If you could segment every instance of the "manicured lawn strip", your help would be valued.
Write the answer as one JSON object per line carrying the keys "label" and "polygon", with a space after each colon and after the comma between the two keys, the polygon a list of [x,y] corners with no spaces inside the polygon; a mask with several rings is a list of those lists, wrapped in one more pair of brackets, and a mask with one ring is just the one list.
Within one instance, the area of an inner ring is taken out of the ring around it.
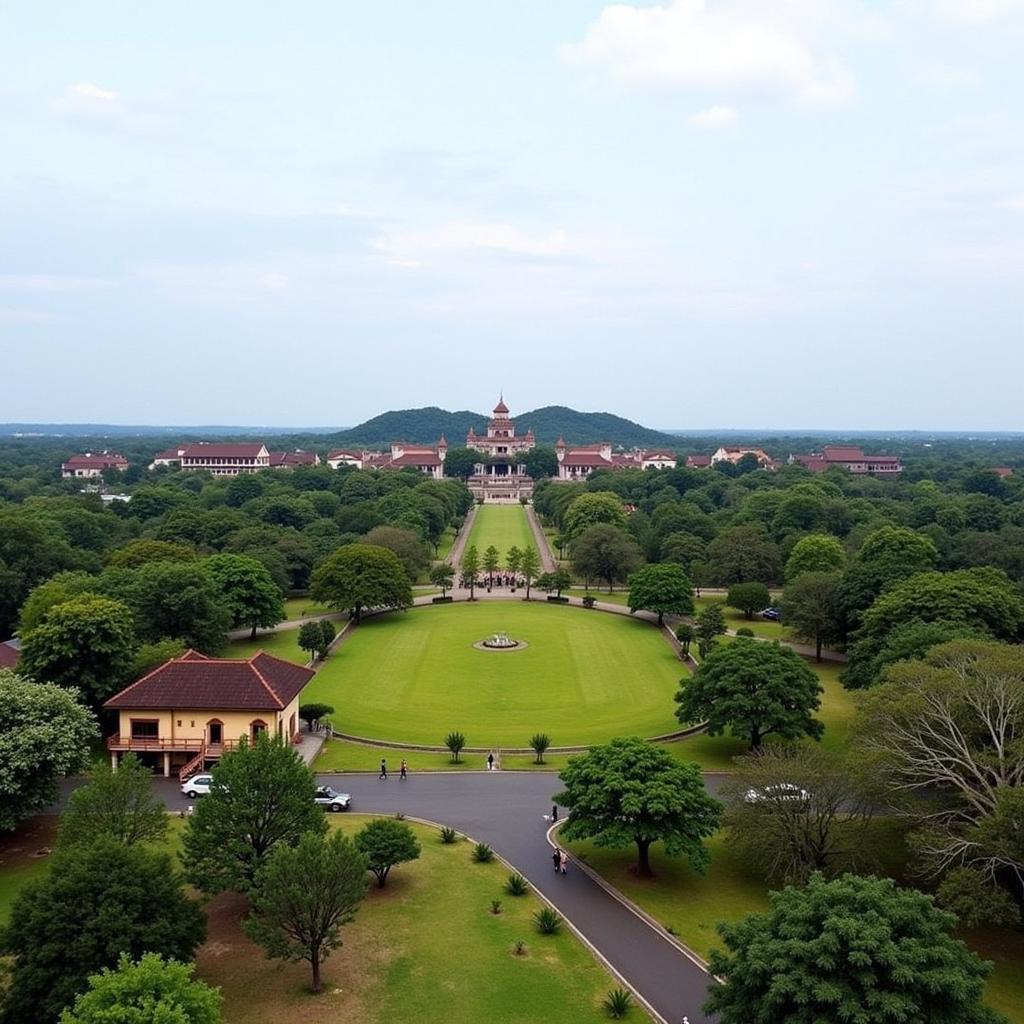
{"label": "manicured lawn strip", "polygon": [[732,630],[743,628],[749,628],[755,636],[773,640],[789,639],[787,631],[781,623],[762,619],[756,613],[752,620],[747,620],[742,612],[727,606],[723,603],[724,595],[710,597],[705,596],[694,599],[696,616],[700,614],[707,606],[714,604],[721,604],[727,627]]}
{"label": "manicured lawn strip", "polygon": [[333,610],[306,597],[289,598],[284,601],[286,621],[300,620],[308,616],[313,616],[323,614]]}
{"label": "manicured lawn strip", "polygon": [[628,598],[628,590],[614,590],[610,593],[604,588],[592,586],[589,591],[582,587],[574,587],[563,593],[572,597],[581,599],[587,596],[594,597],[597,602],[627,606]]}
{"label": "manicured lawn strip", "polygon": [[477,506],[473,526],[465,549],[475,545],[482,559],[485,550],[492,545],[499,551],[503,565],[506,554],[511,547],[516,546],[521,549],[527,546],[535,546],[533,535],[526,517],[526,513],[521,505],[493,505],[486,504]]}
{"label": "manicured lawn strip", "polygon": [[[451,763],[450,753],[436,753],[376,747],[342,740],[330,740],[324,745],[313,766],[318,773],[341,771],[378,771],[381,757],[385,757],[390,773],[397,773],[402,759],[406,759],[409,771],[456,771],[486,770],[486,753],[462,753],[459,764]],[[544,765],[534,765],[535,754],[519,755],[501,754],[501,765],[504,770],[532,770],[558,772],[565,764],[569,756],[545,754]]]}
{"label": "manicured lawn strip", "polygon": [[[247,658],[261,650],[276,657],[304,665],[308,662],[309,655],[298,647],[299,628],[271,633],[259,634],[255,640],[248,639],[232,641],[222,655],[227,658]],[[343,621],[333,623],[339,632],[344,625]]]}
{"label": "manicured lawn strip", "polygon": [[[308,685],[302,701],[322,701],[337,707],[335,726],[350,735],[440,745],[449,731],[460,730],[472,746],[524,746],[534,732],[545,731],[555,746],[599,742],[618,735],[655,736],[676,728],[672,699],[685,668],[655,627],[640,620],[547,603],[485,602],[429,607],[371,618],[358,627]],[[475,650],[473,643],[502,630],[530,644],[526,649],[509,652]]]}
{"label": "manicured lawn strip", "polygon": [[[325,994],[315,997],[305,994],[309,965],[270,961],[243,936],[237,922],[245,904],[237,897],[218,897],[211,905],[211,938],[198,954],[199,974],[209,983],[221,986],[225,999],[224,1024],[337,1024],[393,1024],[397,1021],[415,1021],[419,1024],[449,1024],[456,1006],[458,1018],[475,1021],[544,1020],[586,1024],[600,1019],[600,1000],[614,983],[583,946],[565,929],[555,937],[539,935],[531,919],[541,903],[533,894],[515,899],[502,892],[508,870],[497,861],[485,865],[470,862],[470,843],[442,844],[435,829],[412,823],[423,849],[419,860],[395,868],[384,890],[371,889],[355,918],[343,931],[344,945],[324,964]],[[368,820],[356,815],[332,820],[333,825],[351,834]],[[516,939],[527,942],[527,956],[517,957],[510,952]],[[490,914],[491,899],[502,900],[502,914]]]}

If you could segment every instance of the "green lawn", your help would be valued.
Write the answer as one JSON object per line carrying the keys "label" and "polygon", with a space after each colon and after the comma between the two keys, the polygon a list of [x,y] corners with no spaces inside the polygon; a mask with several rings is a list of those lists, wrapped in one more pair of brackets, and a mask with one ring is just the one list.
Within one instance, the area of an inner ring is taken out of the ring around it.
{"label": "green lawn", "polygon": [[721,604],[727,628],[733,630],[741,628],[749,628],[755,636],[776,640],[789,639],[786,629],[782,624],[763,619],[756,614],[752,620],[747,620],[741,611],[724,605],[724,594],[719,596],[694,598],[696,615],[698,615],[707,607],[712,604]]}
{"label": "green lawn", "polygon": [[332,611],[328,607],[320,604],[307,597],[299,597],[297,598],[289,598],[284,601],[286,621],[300,620],[308,616],[320,615]]}
{"label": "green lawn", "polygon": [[484,551],[492,545],[499,551],[503,565],[506,554],[511,547],[516,546],[521,549],[527,546],[537,547],[522,505],[507,505],[485,504],[477,506],[474,522],[465,549],[475,545],[482,560]]}
{"label": "green lawn", "polygon": [[[425,608],[368,619],[357,628],[314,678],[303,695],[303,701],[323,701],[336,707],[335,727],[352,735],[438,745],[453,728],[463,732],[472,746],[525,746],[533,732],[546,731],[555,746],[600,742],[619,735],[657,735],[677,728],[672,698],[686,669],[655,627],[647,622],[543,602],[483,602]],[[524,650],[501,652],[476,650],[472,643],[503,630],[530,645]]]}
{"label": "green lawn", "polygon": [[[386,760],[390,772],[397,772],[404,756],[410,771],[463,771],[486,770],[486,754],[462,752],[459,764],[452,763],[449,752],[438,753],[377,747],[340,740],[328,740],[314,763],[315,770],[320,773],[339,771],[377,771],[382,755]],[[505,753],[500,756],[503,770],[531,770],[557,772],[564,766],[569,756],[546,754],[542,765],[535,765],[535,754],[514,755]]]}
{"label": "green lawn", "polygon": [[[258,651],[262,650],[277,657],[305,665],[309,659],[309,655],[298,647],[298,628],[290,630],[260,635],[254,640],[249,639],[232,641],[224,652],[224,658],[247,658]],[[339,621],[334,623],[339,633],[345,622]]]}
{"label": "green lawn", "polygon": [[597,602],[627,606],[628,596],[628,590],[613,590],[610,594],[605,587],[591,586],[589,591],[582,587],[575,587],[563,592],[572,597],[581,599],[587,596],[593,596]]}
{"label": "green lawn", "polygon": [[447,527],[439,541],[435,560],[440,561],[445,561],[449,555],[457,532],[451,527]]}

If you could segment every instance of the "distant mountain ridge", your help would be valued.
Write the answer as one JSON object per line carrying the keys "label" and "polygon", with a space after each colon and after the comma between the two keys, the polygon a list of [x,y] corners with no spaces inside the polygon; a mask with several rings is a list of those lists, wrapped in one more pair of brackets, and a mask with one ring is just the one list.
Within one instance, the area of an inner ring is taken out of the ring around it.
{"label": "distant mountain ridge", "polygon": [[[678,446],[679,438],[607,412],[582,412],[562,406],[549,406],[513,415],[518,435],[532,428],[539,444],[553,445],[560,435],[570,444],[587,444],[605,441],[626,447],[641,446]],[[478,433],[485,433],[489,416],[467,410],[452,412],[436,407],[385,412],[357,426],[331,436],[340,445],[381,445],[396,440],[433,444],[443,433],[450,447],[462,446],[470,426]]]}

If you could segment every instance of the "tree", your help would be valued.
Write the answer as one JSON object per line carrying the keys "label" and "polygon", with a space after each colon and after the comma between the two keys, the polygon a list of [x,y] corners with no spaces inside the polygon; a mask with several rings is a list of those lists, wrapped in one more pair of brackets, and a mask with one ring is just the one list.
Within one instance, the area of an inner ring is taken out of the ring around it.
{"label": "tree", "polygon": [[771,597],[767,587],[763,583],[753,582],[732,584],[728,589],[725,604],[743,612],[746,619],[751,620],[755,612],[765,609],[771,604]]}
{"label": "tree", "polygon": [[560,833],[565,839],[593,839],[597,846],[618,848],[635,844],[638,852],[638,874],[651,877],[649,850],[652,843],[661,840],[668,856],[685,855],[694,869],[704,872],[709,858],[703,841],[716,831],[722,806],[707,794],[698,765],[679,761],[667,751],[638,738],[619,738],[571,759],[559,775],[565,789],[554,798],[556,803],[570,807],[568,818]]}
{"label": "tree", "polygon": [[529,600],[532,583],[540,571],[540,561],[538,552],[531,544],[522,549],[519,570],[524,579],[526,587],[526,600]]}
{"label": "tree", "polygon": [[257,874],[251,897],[253,910],[244,927],[249,937],[264,947],[268,957],[293,961],[306,960],[311,964],[313,993],[322,991],[321,966],[331,951],[341,947],[341,927],[353,919],[367,888],[366,872],[367,862],[350,838],[339,830],[328,835],[308,832],[300,836],[294,846],[280,845],[275,848]]}
{"label": "tree", "polygon": [[157,953],[144,953],[137,962],[122,953],[115,970],[105,966],[100,973],[89,977],[87,991],[78,996],[72,1008],[64,1010],[60,1018],[60,1024],[196,1024],[220,1024],[221,995],[218,990],[192,978],[194,966],[171,959],[166,960]]}
{"label": "tree", "polygon": [[88,977],[106,967],[114,967],[123,953],[134,959],[148,952],[187,962],[205,937],[205,918],[198,904],[186,896],[180,875],[173,869],[170,858],[139,845],[124,845],[109,837],[84,846],[56,852],[50,872],[21,891],[13,905],[8,926],[2,935],[2,950],[14,957],[2,1020],[7,1024],[33,1024],[44,1019],[51,1021],[86,988]]}
{"label": "tree", "polygon": [[847,875],[830,882],[815,874],[807,885],[770,893],[770,909],[717,928],[727,950],[713,949],[709,959],[709,972],[724,982],[711,988],[704,1010],[726,1024],[873,1024],[880,1021],[943,1022],[947,1024],[1005,1024],[1005,1018],[982,1005],[983,984],[992,967],[950,936],[956,917],[937,908],[929,897],[919,891],[898,887],[893,880]]}
{"label": "tree", "polygon": [[475,600],[475,587],[480,567],[480,558],[476,545],[471,545],[464,551],[460,567],[460,571],[464,581],[468,581],[470,592],[470,601]]}
{"label": "tree", "polygon": [[483,457],[480,452],[463,447],[448,449],[444,463],[444,476],[462,480],[467,480],[473,473],[476,465],[481,462]]}
{"label": "tree", "polygon": [[127,676],[128,680],[138,680],[169,660],[182,656],[186,649],[182,641],[175,639],[166,639],[155,642],[143,644],[136,648],[131,663]]}
{"label": "tree", "polygon": [[516,546],[512,546],[506,554],[506,568],[508,572],[512,577],[514,582],[518,577],[522,559],[522,551]]}
{"label": "tree", "polygon": [[255,639],[257,628],[271,627],[282,621],[285,615],[281,592],[267,568],[254,557],[236,554],[219,554],[206,559],[202,564],[215,587],[221,602],[228,611],[233,628],[251,627],[251,637]]}
{"label": "tree", "polygon": [[688,572],[692,572],[693,566],[706,558],[707,544],[702,538],[684,531],[677,531],[668,535],[661,543],[660,554],[662,562],[672,562],[680,565]]}
{"label": "tree", "polygon": [[801,638],[809,640],[815,644],[817,662],[821,662],[823,644],[839,640],[842,634],[836,603],[836,599],[841,577],[837,572],[806,572],[794,578],[785,587],[782,601],[786,624]]}
{"label": "tree", "polygon": [[532,736],[530,740],[530,745],[536,754],[535,763],[539,765],[544,763],[544,754],[550,745],[550,740],[547,734],[543,733],[537,733]]}
{"label": "tree", "polygon": [[831,875],[860,866],[867,848],[865,832],[883,797],[851,762],[807,744],[769,745],[733,760],[732,773],[720,791],[727,804],[723,823],[731,842],[745,862],[756,866],[771,879],[803,883],[815,870]]}
{"label": "tree", "polygon": [[315,569],[311,578],[310,594],[313,599],[336,609],[351,609],[353,617],[357,622],[364,609],[382,608],[396,610],[408,608],[412,603],[412,592],[408,576],[401,562],[393,552],[385,548],[358,543],[339,547],[328,559]]}
{"label": "tree", "polygon": [[596,491],[583,493],[572,500],[563,516],[562,531],[572,542],[594,525],[603,524],[622,529],[626,527],[626,516],[621,497],[611,492]]}
{"label": "tree", "polygon": [[337,635],[337,631],[332,620],[326,619],[320,619],[318,623],[321,637],[321,642],[320,655],[321,659],[326,659],[329,653],[331,644],[333,643]]}
{"label": "tree", "polygon": [[680,565],[669,563],[644,566],[629,576],[629,589],[628,604],[631,614],[638,610],[657,612],[659,625],[663,624],[665,614],[692,615],[694,611],[693,586]]}
{"label": "tree", "polygon": [[453,763],[459,763],[460,759],[460,754],[466,744],[465,735],[459,731],[452,731],[444,738],[445,745],[451,753],[451,759]]}
{"label": "tree", "polygon": [[293,845],[304,832],[322,833],[328,829],[324,813],[314,801],[316,783],[312,772],[296,751],[278,740],[264,736],[225,754],[213,772],[213,783],[209,795],[200,800],[189,820],[183,837],[183,863],[190,880],[203,892],[214,893],[227,889],[246,890],[271,850],[280,845]]}
{"label": "tree", "polygon": [[196,551],[191,545],[147,538],[134,540],[112,552],[107,560],[107,564],[128,569],[135,569],[151,562],[163,561],[180,562],[196,561]]}
{"label": "tree", "polygon": [[785,580],[789,582],[808,572],[823,573],[841,572],[845,564],[845,553],[841,542],[835,537],[825,534],[810,534],[796,543],[785,565]]}
{"label": "tree", "polygon": [[991,641],[963,640],[937,646],[922,660],[892,665],[882,683],[865,693],[860,703],[855,730],[862,746],[879,758],[875,769],[892,790],[912,797],[908,810],[917,818],[918,830],[911,843],[927,872],[934,877],[959,867],[978,871],[991,887],[1005,886],[1019,902],[1024,880],[1024,843],[1019,839],[1021,806],[1008,813],[1024,787],[1024,750],[1015,738],[1024,735],[1024,649]]}
{"label": "tree", "polygon": [[769,584],[777,581],[781,575],[780,556],[778,548],[768,537],[763,527],[756,525],[741,525],[722,530],[708,545],[708,559],[710,577],[716,584],[727,586],[733,583],[753,581]]}
{"label": "tree", "polygon": [[367,533],[363,539],[362,543],[386,548],[396,555],[404,568],[410,583],[415,583],[429,564],[428,551],[416,530],[384,525],[376,527]]}
{"label": "tree", "polygon": [[615,582],[624,582],[628,577],[642,563],[642,556],[638,546],[623,530],[609,524],[601,524],[587,528],[572,541],[571,557],[573,572],[588,584],[591,579],[598,579],[606,583],[610,592]]}
{"label": "tree", "polygon": [[98,735],[95,720],[90,712],[77,701],[74,693],[57,685],[32,683],[8,669],[0,669],[0,819],[0,832],[13,830],[21,820],[52,804],[58,797],[57,778],[86,770],[89,762],[89,742]]}
{"label": "tree", "polygon": [[676,698],[678,719],[684,723],[707,722],[707,731],[712,736],[722,734],[727,727],[734,733],[747,733],[751,748],[757,749],[768,734],[785,739],[795,739],[803,735],[820,739],[824,726],[812,715],[819,707],[823,689],[816,675],[796,653],[778,644],[737,637],[731,644],[714,649],[708,654],[690,679],[684,680]]}
{"label": "tree", "polygon": [[520,456],[520,461],[528,475],[536,481],[557,476],[559,463],[554,448],[547,446],[538,445]]}
{"label": "tree", "polygon": [[87,845],[105,836],[125,845],[161,841],[167,835],[167,808],[153,790],[151,771],[133,753],[127,753],[122,758],[116,770],[105,760],[95,764],[89,783],[74,790],[60,819],[59,843],[62,848]]}
{"label": "tree", "polygon": [[312,730],[315,724],[335,712],[335,708],[325,703],[309,703],[300,705],[299,712],[299,717],[306,722],[308,728]]}
{"label": "tree", "polygon": [[21,607],[18,617],[18,630],[22,638],[33,629],[42,624],[52,608],[91,592],[91,588],[95,586],[95,578],[87,573],[76,571],[59,573],[36,586],[28,595]]}
{"label": "tree", "polygon": [[135,637],[131,612],[120,602],[89,594],[85,594],[51,608],[40,625],[24,635],[19,670],[34,680],[80,689],[92,704],[97,704],[120,688],[125,681],[131,664]]}
{"label": "tree", "polygon": [[482,568],[488,575],[488,585],[493,586],[493,574],[499,569],[500,563],[500,555],[498,549],[493,545],[491,545],[485,550],[482,561]]}
{"label": "tree", "polygon": [[676,638],[680,645],[683,657],[689,657],[690,646],[695,638],[695,631],[693,626],[689,623],[684,622],[677,625],[675,632]]}
{"label": "tree", "polygon": [[454,575],[454,571],[452,567],[449,563],[442,563],[431,568],[429,576],[432,585],[441,589],[442,593],[442,597],[446,596],[447,592],[452,586]]}
{"label": "tree", "polygon": [[[327,620],[314,620],[305,622],[300,626],[297,639],[298,646],[303,650],[309,652],[311,658],[322,658],[326,656],[327,649],[334,638],[334,626]],[[323,627],[326,623],[330,629],[329,637]]]}
{"label": "tree", "polygon": [[717,642],[718,636],[726,634],[726,625],[721,603],[716,602],[707,605],[701,612],[697,619],[695,634],[698,645],[698,653],[702,659],[708,655]]}
{"label": "tree", "polygon": [[560,598],[563,590],[572,586],[571,574],[565,568],[559,568],[552,572],[544,573],[536,579],[536,586],[545,593],[553,593]]}
{"label": "tree", "polygon": [[393,818],[376,818],[367,823],[355,836],[355,845],[366,859],[368,869],[376,876],[379,889],[384,887],[390,871],[395,865],[417,859],[420,855],[420,844],[409,825]]}

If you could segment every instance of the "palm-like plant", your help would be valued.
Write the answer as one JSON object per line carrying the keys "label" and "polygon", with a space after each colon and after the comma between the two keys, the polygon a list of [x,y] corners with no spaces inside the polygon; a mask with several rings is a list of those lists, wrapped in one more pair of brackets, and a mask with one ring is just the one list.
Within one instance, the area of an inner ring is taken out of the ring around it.
{"label": "palm-like plant", "polygon": [[532,748],[536,756],[535,763],[539,765],[544,763],[544,754],[550,745],[550,740],[547,734],[541,733],[537,733],[532,736],[529,742],[530,747]]}
{"label": "palm-like plant", "polygon": [[464,749],[466,744],[465,735],[459,731],[451,731],[445,738],[444,743],[451,753],[451,757],[452,763],[460,763],[460,752]]}

